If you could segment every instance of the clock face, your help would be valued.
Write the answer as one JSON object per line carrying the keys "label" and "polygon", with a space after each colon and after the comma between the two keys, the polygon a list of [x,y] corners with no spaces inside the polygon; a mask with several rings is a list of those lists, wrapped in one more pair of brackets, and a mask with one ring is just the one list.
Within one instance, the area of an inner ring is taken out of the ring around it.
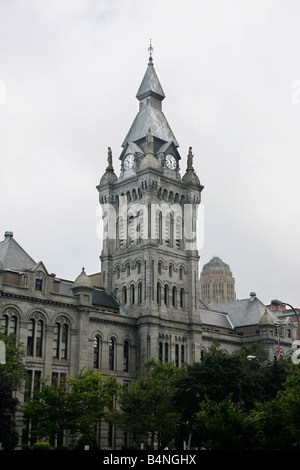
{"label": "clock face", "polygon": [[134,156],[131,154],[129,154],[125,157],[124,162],[124,169],[126,170],[132,168],[134,163]]}
{"label": "clock face", "polygon": [[166,156],[166,165],[169,169],[174,170],[176,167],[176,160],[174,156],[170,154]]}

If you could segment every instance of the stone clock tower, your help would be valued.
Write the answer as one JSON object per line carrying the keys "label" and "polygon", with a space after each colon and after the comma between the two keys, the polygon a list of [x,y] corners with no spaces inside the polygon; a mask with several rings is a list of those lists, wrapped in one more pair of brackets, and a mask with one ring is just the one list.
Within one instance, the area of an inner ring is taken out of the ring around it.
{"label": "stone clock tower", "polygon": [[188,149],[186,166],[183,176],[180,168],[181,158],[178,149],[179,145],[162,110],[162,103],[165,96],[153,65],[151,45],[148,66],[136,96],[139,103],[139,110],[122,145],[123,149],[119,158],[121,167],[119,178],[113,170],[112,151],[108,148],[108,166],[97,187],[102,208],[103,226],[103,249],[100,257],[103,288],[118,299],[130,318],[134,318],[137,326],[137,364],[139,368],[149,358],[165,361],[174,361],[177,366],[184,362],[191,363],[200,359],[201,327],[199,308],[199,258],[196,239],[196,221],[203,188],[194,170],[192,148]]}

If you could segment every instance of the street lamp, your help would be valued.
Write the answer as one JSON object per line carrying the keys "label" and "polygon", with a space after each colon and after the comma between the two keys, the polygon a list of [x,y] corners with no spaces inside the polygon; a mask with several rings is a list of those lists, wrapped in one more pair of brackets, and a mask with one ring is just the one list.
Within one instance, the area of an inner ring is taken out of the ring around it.
{"label": "street lamp", "polygon": [[297,312],[293,306],[285,302],[281,301],[277,299],[275,299],[271,301],[271,304],[277,306],[281,306],[285,305],[290,307],[294,313],[296,317],[298,326],[297,331],[297,339],[299,339],[300,327],[299,316]]}

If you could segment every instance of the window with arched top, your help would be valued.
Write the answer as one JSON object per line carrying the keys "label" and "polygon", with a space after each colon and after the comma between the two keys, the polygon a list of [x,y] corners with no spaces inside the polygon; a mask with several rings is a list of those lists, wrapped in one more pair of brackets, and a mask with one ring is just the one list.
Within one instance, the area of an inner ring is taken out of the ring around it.
{"label": "window with arched top", "polygon": [[169,306],[169,286],[166,284],[164,287],[164,302],[167,307]]}
{"label": "window with arched top", "polygon": [[126,340],[124,343],[123,350],[123,368],[124,372],[128,372],[129,370],[129,341]]}
{"label": "window with arched top", "polygon": [[101,337],[98,335],[96,335],[94,339],[94,348],[93,363],[93,367],[97,369],[100,369],[101,367],[101,344],[102,346]]}
{"label": "window with arched top", "polygon": [[53,357],[57,359],[67,359],[68,355],[68,344],[69,328],[67,323],[56,322],[54,326],[53,341]]}
{"label": "window with arched top", "polygon": [[157,286],[157,304],[160,305],[161,305],[161,285],[158,281]]}
{"label": "window with arched top", "polygon": [[131,305],[134,305],[135,303],[135,286],[132,284],[130,287],[130,299]]}
{"label": "window with arched top", "polygon": [[125,305],[127,302],[127,288],[125,285],[122,290],[122,303]]}
{"label": "window with arched top", "polygon": [[115,340],[114,338],[110,338],[109,343],[109,370],[115,370]]}
{"label": "window with arched top", "polygon": [[3,314],[0,319],[0,330],[6,337],[10,334],[12,334],[16,335],[17,333],[17,317],[14,313],[13,309],[9,310],[8,312]]}
{"label": "window with arched top", "polygon": [[141,304],[142,302],[142,282],[139,282],[138,285],[138,304]]}
{"label": "window with arched top", "polygon": [[185,291],[184,293],[184,288],[181,288],[180,291],[180,306],[183,310],[184,309],[184,305],[185,301],[184,297]]}
{"label": "window with arched top", "polygon": [[172,291],[172,306],[176,308],[177,308],[177,290],[176,286],[173,286]]}
{"label": "window with arched top", "polygon": [[28,323],[27,332],[27,355],[34,357],[42,357],[43,336],[44,330],[44,325],[42,320],[31,319]]}

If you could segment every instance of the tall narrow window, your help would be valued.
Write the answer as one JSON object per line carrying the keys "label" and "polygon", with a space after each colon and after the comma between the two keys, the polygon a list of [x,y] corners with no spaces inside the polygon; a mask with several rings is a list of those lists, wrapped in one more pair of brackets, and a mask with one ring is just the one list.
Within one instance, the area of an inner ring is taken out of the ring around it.
{"label": "tall narrow window", "polygon": [[41,320],[37,320],[31,319],[28,324],[27,347],[27,355],[32,356],[38,357],[42,357],[43,334],[43,321]]}
{"label": "tall narrow window", "polygon": [[138,304],[141,304],[142,302],[142,282],[139,282],[138,287]]}
{"label": "tall narrow window", "polygon": [[177,343],[175,346],[175,366],[178,367],[179,367],[179,346]]}
{"label": "tall narrow window", "polygon": [[182,287],[180,290],[180,306],[183,310],[184,306],[184,290]]}
{"label": "tall narrow window", "polygon": [[54,327],[53,340],[53,357],[59,359],[67,359],[68,353],[68,335],[69,329],[67,324],[66,323],[60,324],[62,323],[56,323]]}
{"label": "tall narrow window", "polygon": [[161,285],[158,281],[157,286],[157,304],[160,305],[161,305]]}
{"label": "tall narrow window", "polygon": [[130,287],[130,294],[131,300],[130,298],[131,304],[132,305],[136,304],[135,303],[135,286],[132,284]]}
{"label": "tall narrow window", "polygon": [[123,355],[123,370],[126,372],[128,372],[129,368],[129,342],[127,341],[124,342]]}
{"label": "tall narrow window", "polygon": [[61,358],[63,359],[67,359],[67,351],[68,333],[68,326],[67,324],[63,324],[62,328],[61,343]]}
{"label": "tall narrow window", "polygon": [[166,306],[169,306],[169,286],[166,284],[164,287],[164,302]]}
{"label": "tall narrow window", "polygon": [[59,356],[59,336],[60,326],[57,322],[54,327],[53,338],[53,356],[54,358],[58,358]]}
{"label": "tall narrow window", "polygon": [[28,328],[27,345],[27,355],[29,356],[33,356],[34,346],[34,321],[35,320],[31,319],[28,324]]}
{"label": "tall narrow window", "polygon": [[101,351],[101,340],[99,336],[96,336],[94,339],[94,360],[93,362],[94,368],[99,369],[100,369],[101,365],[100,357]]}
{"label": "tall narrow window", "polygon": [[40,319],[36,324],[36,342],[35,346],[36,350],[35,349],[36,356],[41,357],[42,357],[42,352],[43,334],[43,323]]}
{"label": "tall narrow window", "polygon": [[160,362],[162,362],[163,350],[163,346],[162,342],[159,342],[159,346],[158,357]]}
{"label": "tall narrow window", "polygon": [[0,319],[0,331],[5,335],[13,334],[16,335],[17,331],[17,316],[9,314],[4,314]]}
{"label": "tall narrow window", "polygon": [[181,364],[183,364],[185,360],[185,349],[183,344],[181,347]]}
{"label": "tall narrow window", "polygon": [[169,358],[169,344],[167,343],[165,343],[165,362],[168,362]]}
{"label": "tall narrow window", "polygon": [[123,305],[124,304],[128,303],[127,302],[127,288],[125,285],[122,290]]}
{"label": "tall narrow window", "polygon": [[115,341],[112,337],[109,342],[109,370],[114,370],[115,368]]}
{"label": "tall narrow window", "polygon": [[172,303],[173,307],[175,307],[176,309],[177,305],[177,288],[174,286],[173,285],[172,292]]}

